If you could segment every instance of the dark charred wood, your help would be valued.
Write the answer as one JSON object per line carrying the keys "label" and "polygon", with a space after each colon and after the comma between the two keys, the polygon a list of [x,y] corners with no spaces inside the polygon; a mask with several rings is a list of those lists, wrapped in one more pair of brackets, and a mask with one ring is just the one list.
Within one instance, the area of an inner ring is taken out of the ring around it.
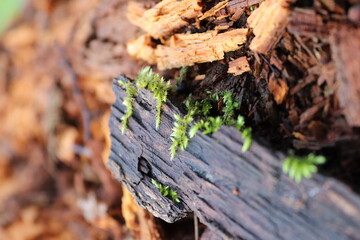
{"label": "dark charred wood", "polygon": [[[170,160],[169,148],[171,144],[170,137],[174,120],[173,113],[182,114],[172,103],[163,104],[162,120],[159,130],[155,129],[156,109],[156,102],[148,91],[141,89],[134,104],[134,113],[129,122],[129,127],[123,136],[119,127],[121,123],[120,119],[126,110],[122,102],[126,94],[114,80],[113,87],[117,101],[113,104],[110,122],[112,144],[109,166],[116,178],[128,188],[139,205],[147,209],[156,216],[168,222],[173,222],[186,216],[193,210],[203,223],[225,238],[236,239],[307,239],[305,240],[332,239],[360,239],[360,198],[346,186],[329,177],[316,174],[309,180],[304,180],[298,185],[282,173],[281,166],[284,155],[271,149],[255,140],[247,153],[240,152],[243,141],[240,133],[232,128],[224,127],[211,136],[197,134],[190,142],[186,150],[178,152],[174,160]],[[181,203],[176,203],[160,194],[158,190],[151,182],[152,178],[177,190]]]}

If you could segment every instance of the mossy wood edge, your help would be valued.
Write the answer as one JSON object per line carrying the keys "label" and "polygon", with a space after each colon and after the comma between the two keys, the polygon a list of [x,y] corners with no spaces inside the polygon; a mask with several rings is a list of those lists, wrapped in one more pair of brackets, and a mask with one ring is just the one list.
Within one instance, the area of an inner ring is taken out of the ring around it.
{"label": "mossy wood edge", "polygon": [[[305,179],[298,185],[282,172],[282,162],[284,155],[269,148],[255,139],[250,149],[244,154],[241,150],[243,140],[239,131],[234,128],[223,127],[213,135],[197,134],[190,142],[185,151],[179,151],[174,159],[170,160],[169,148],[171,144],[170,136],[172,131],[175,113],[183,116],[177,108],[169,102],[163,104],[160,128],[156,131],[156,101],[149,91],[142,89],[133,103],[134,113],[124,134],[120,131],[121,119],[126,109],[122,102],[126,94],[114,80],[113,89],[117,100],[112,106],[112,112],[109,123],[111,131],[111,151],[108,164],[117,179],[123,183],[130,191],[138,204],[166,222],[173,222],[186,216],[194,211],[202,222],[225,238],[236,239],[305,239],[309,240],[328,239],[360,239],[360,197],[346,186],[334,179],[315,173],[311,179]],[[176,190],[181,203],[175,202],[163,196],[151,182],[152,177]]]}

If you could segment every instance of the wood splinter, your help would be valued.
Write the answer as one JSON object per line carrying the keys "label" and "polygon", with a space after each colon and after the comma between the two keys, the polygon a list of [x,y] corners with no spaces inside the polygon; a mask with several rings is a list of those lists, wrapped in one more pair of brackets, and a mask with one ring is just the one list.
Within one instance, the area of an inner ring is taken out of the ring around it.
{"label": "wood splinter", "polygon": [[151,64],[156,63],[160,71],[173,68],[177,68],[185,66],[191,66],[197,63],[211,62],[214,61],[224,59],[224,53],[240,49],[245,42],[248,29],[235,29],[224,33],[219,33],[216,31],[209,31],[204,33],[192,34],[176,34],[170,37],[170,39],[164,42],[164,45],[157,45],[155,49],[151,46],[151,42],[147,37],[143,36],[128,43],[127,50],[132,57],[146,61]]}

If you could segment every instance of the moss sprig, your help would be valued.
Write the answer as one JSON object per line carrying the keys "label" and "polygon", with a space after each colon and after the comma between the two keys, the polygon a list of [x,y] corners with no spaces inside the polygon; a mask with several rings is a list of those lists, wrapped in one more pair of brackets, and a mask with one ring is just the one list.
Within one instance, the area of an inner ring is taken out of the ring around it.
{"label": "moss sprig", "polygon": [[118,81],[119,86],[125,90],[126,94],[126,95],[124,98],[123,103],[126,107],[126,111],[124,115],[121,117],[122,123],[121,131],[122,131],[123,135],[127,127],[129,119],[132,116],[133,112],[133,107],[132,103],[136,97],[138,93],[137,88],[133,86],[133,85],[131,82],[127,81],[126,82],[120,79]]}
{"label": "moss sprig", "polygon": [[171,199],[175,202],[179,203],[180,201],[177,195],[177,191],[170,189],[170,187],[162,184],[157,181],[154,179],[151,180],[151,181],[156,187],[164,197],[167,197]]}
{"label": "moss sprig", "polygon": [[179,148],[184,151],[188,145],[189,141],[189,138],[187,134],[188,130],[189,124],[193,121],[192,112],[191,112],[182,118],[180,115],[176,114],[174,116],[176,121],[174,123],[173,131],[170,138],[172,142],[172,144],[170,148],[169,148],[171,155],[172,160],[175,156]]}
{"label": "moss sprig", "polygon": [[163,77],[156,73],[154,73],[150,67],[145,67],[145,68],[141,70],[137,78],[136,79],[136,84],[138,88],[138,89],[143,88],[147,89],[151,92],[153,93],[153,97],[157,100],[157,110],[156,125],[156,129],[158,129],[161,121],[161,111],[162,103],[165,103],[167,100],[168,91],[170,87],[170,83],[169,81],[165,81]]}
{"label": "moss sprig", "polygon": [[296,156],[291,153],[290,156],[289,156],[284,159],[283,166],[283,172],[289,175],[289,177],[293,179],[297,182],[300,183],[303,177],[308,178],[310,178],[312,174],[317,172],[318,168],[317,169],[317,165],[323,164],[326,162],[326,158],[323,156],[317,156],[312,153],[311,153],[306,156],[302,157]]}

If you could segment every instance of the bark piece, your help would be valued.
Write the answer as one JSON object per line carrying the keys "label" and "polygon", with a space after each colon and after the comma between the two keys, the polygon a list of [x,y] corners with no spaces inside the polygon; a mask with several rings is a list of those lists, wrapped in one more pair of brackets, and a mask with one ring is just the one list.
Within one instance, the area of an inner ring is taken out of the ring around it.
{"label": "bark piece", "polygon": [[174,0],[163,0],[153,7],[153,8],[146,10],[138,3],[130,2],[128,6],[128,13],[127,15],[130,21],[135,25],[139,27],[156,39],[169,35],[177,29],[185,26],[189,24],[187,19],[191,19],[197,17],[202,14],[201,11],[202,9],[200,5],[201,0],[184,0],[180,1]]}
{"label": "bark piece", "polygon": [[146,35],[129,42],[128,47],[128,52],[132,57],[146,61],[150,64],[157,64],[158,68],[162,70],[187,66],[191,66],[197,63],[211,62],[216,60],[220,60],[224,58],[224,53],[236,50],[238,50],[246,40],[247,29],[235,29],[223,33],[219,33],[215,30],[203,33],[191,34],[175,34],[168,40],[164,42],[164,45],[157,45],[156,50],[151,46],[151,42]]}
{"label": "bark piece", "polygon": [[[172,222],[184,216],[191,211],[196,211],[198,217],[213,230],[234,239],[264,239],[273,240],[291,239],[295,240],[304,239],[309,240],[328,239],[332,240],[347,239],[358,239],[360,235],[360,198],[346,186],[331,178],[316,174],[310,179],[305,179],[298,185],[282,173],[281,168],[283,155],[270,150],[255,140],[248,152],[242,153],[241,148],[243,141],[239,132],[232,128],[223,127],[212,136],[197,134],[190,142],[186,151],[180,151],[172,162],[168,149],[171,144],[170,137],[174,113],[181,114],[177,108],[169,102],[163,105],[162,120],[159,131],[155,129],[156,110],[156,101],[148,91],[141,90],[137,99],[134,103],[134,114],[129,123],[129,128],[123,136],[119,129],[120,119],[126,110],[122,103],[125,93],[114,81],[113,88],[117,98],[112,108],[110,122],[112,142],[109,166],[116,176],[129,190],[137,203],[168,222]],[[160,194],[158,190],[151,182],[151,178],[155,178],[160,182],[169,186],[177,191],[181,203],[176,203]]]}
{"label": "bark piece", "polygon": [[338,85],[337,94],[341,106],[344,110],[345,117],[349,125],[360,127],[360,80],[359,82],[360,70],[359,66],[360,60],[360,28],[352,28],[348,26],[340,26],[340,27],[332,30],[330,38],[330,43],[334,61],[337,69],[337,79]]}
{"label": "bark piece", "polygon": [[287,24],[290,19],[291,10],[289,8],[289,3],[294,0],[266,0],[252,13],[248,19],[248,24],[253,30],[255,36],[250,45],[250,49],[257,52],[264,54],[268,54],[277,43],[283,34],[285,30]]}
{"label": "bark piece", "polygon": [[191,66],[198,63],[210,62],[223,59],[224,57],[224,53],[240,49],[242,44],[245,43],[246,39],[247,29],[237,29],[218,34],[217,31],[210,31],[198,34],[176,34],[172,36],[166,45],[158,45],[156,51],[156,56],[158,67],[161,70],[186,66]]}
{"label": "bark piece", "polygon": [[329,33],[328,28],[323,22],[322,17],[316,13],[314,9],[305,9],[297,8],[293,11],[291,19],[287,27],[288,31],[293,34],[297,34],[301,36],[305,36],[311,38],[316,38],[320,39],[327,38]]}
{"label": "bark piece", "polygon": [[249,64],[245,56],[236,59],[230,62],[229,63],[228,73],[232,73],[235,76],[241,75],[242,73],[251,71]]}

